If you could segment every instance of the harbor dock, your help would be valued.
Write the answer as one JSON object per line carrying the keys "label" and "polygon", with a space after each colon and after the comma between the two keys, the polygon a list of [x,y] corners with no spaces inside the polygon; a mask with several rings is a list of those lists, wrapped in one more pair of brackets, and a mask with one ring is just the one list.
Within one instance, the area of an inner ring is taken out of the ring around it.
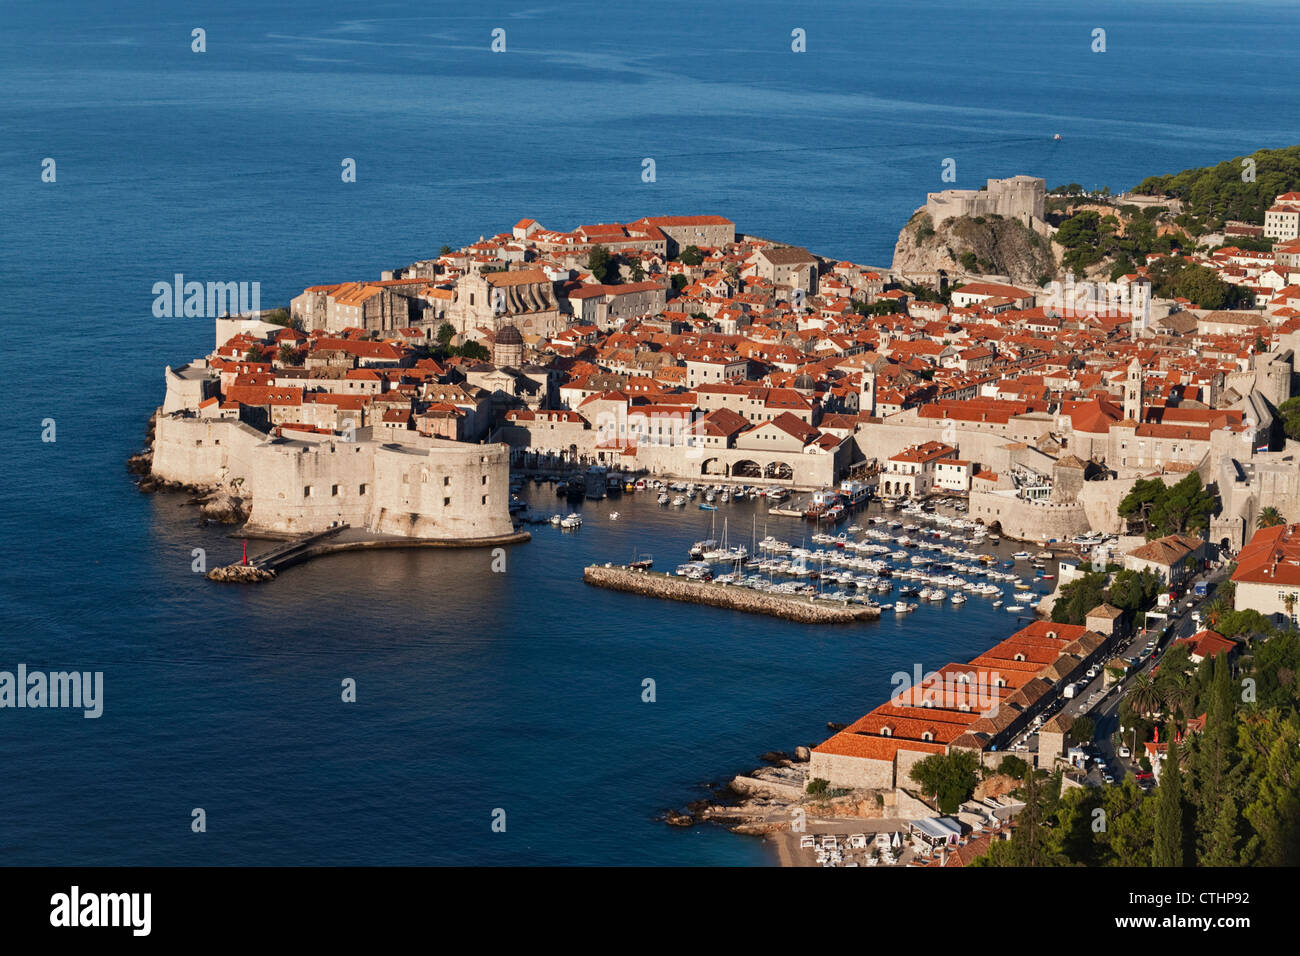
{"label": "harbor dock", "polygon": [[529,532],[523,531],[487,538],[457,539],[436,539],[376,534],[343,525],[317,533],[286,541],[249,559],[247,564],[237,564],[214,569],[206,575],[211,580],[244,583],[253,583],[270,580],[284,569],[324,555],[357,550],[430,548],[472,548],[495,547],[524,543],[532,538]]}
{"label": "harbor dock", "polygon": [[711,582],[689,580],[682,577],[609,565],[595,565],[584,568],[584,582],[594,586],[652,597],[705,605],[777,617],[801,623],[847,623],[880,619],[880,607],[852,605],[806,597],[765,593],[748,588]]}

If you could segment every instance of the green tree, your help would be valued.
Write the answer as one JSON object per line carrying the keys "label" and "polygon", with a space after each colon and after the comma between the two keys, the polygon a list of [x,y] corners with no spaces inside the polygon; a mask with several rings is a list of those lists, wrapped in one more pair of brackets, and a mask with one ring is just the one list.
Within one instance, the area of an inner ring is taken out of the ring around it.
{"label": "green tree", "polygon": [[688,266],[699,266],[704,260],[704,256],[697,246],[693,245],[688,245],[678,256],[679,261]]}
{"label": "green tree", "polygon": [[436,340],[441,347],[447,348],[456,333],[454,326],[450,323],[444,322],[438,328],[435,335]]}
{"label": "green tree", "polygon": [[1278,408],[1279,416],[1284,434],[1288,438],[1294,440],[1300,440],[1300,396],[1285,400]]}
{"label": "green tree", "polygon": [[466,358],[482,361],[488,361],[491,357],[491,353],[483,344],[473,341],[465,343],[454,352]]}
{"label": "green tree", "polygon": [[1148,673],[1139,673],[1133,680],[1129,686],[1126,698],[1134,713],[1140,715],[1150,715],[1159,713],[1164,706],[1164,702],[1159,689]]}
{"label": "green tree", "polygon": [[1285,524],[1286,520],[1275,506],[1266,506],[1260,510],[1256,520],[1256,525],[1257,529],[1261,529],[1275,526]]}
{"label": "green tree", "polygon": [[1051,618],[1053,622],[1077,625],[1084,624],[1087,614],[1105,601],[1107,576],[1105,573],[1090,572],[1062,586],[1057,600],[1053,606]]}
{"label": "green tree", "polygon": [[1095,734],[1095,723],[1092,717],[1082,716],[1075,720],[1071,727],[1069,735],[1074,742],[1080,744],[1085,744],[1091,741]]}
{"label": "green tree", "polygon": [[1118,514],[1128,522],[1131,530],[1135,525],[1149,538],[1178,533],[1195,532],[1208,528],[1210,518],[1218,509],[1218,497],[1204,488],[1199,473],[1192,471],[1172,487],[1167,487],[1161,479],[1139,479],[1118,506]]}
{"label": "green tree", "polygon": [[1022,780],[1029,766],[1026,761],[1013,755],[1008,755],[1003,758],[998,767],[998,773],[1020,779]]}
{"label": "green tree", "polygon": [[617,275],[617,262],[604,245],[596,244],[589,251],[586,264],[587,269],[599,283],[606,284],[614,282]]}
{"label": "green tree", "polygon": [[1180,867],[1184,865],[1183,843],[1184,839],[1182,782],[1178,756],[1178,747],[1173,722],[1167,725],[1168,745],[1156,798],[1156,811],[1152,862],[1155,867]]}
{"label": "green tree", "polygon": [[1240,817],[1237,805],[1233,795],[1229,792],[1217,806],[1212,804],[1207,805],[1214,821],[1199,859],[1201,865],[1211,867],[1228,867],[1238,865],[1239,857],[1237,848],[1239,840],[1238,833]]}
{"label": "green tree", "polygon": [[674,290],[678,292],[685,288],[689,281],[685,275],[678,273],[672,276],[671,283]]}
{"label": "green tree", "polygon": [[965,750],[954,750],[947,754],[934,754],[917,763],[910,771],[910,778],[920,785],[921,792],[928,797],[937,797],[940,811],[946,814],[955,813],[962,802],[970,798],[978,782],[979,760],[973,752]]}
{"label": "green tree", "polygon": [[1116,573],[1110,585],[1108,593],[1108,603],[1132,614],[1151,606],[1160,588],[1159,577],[1150,568],[1140,572],[1130,569],[1123,569]]}

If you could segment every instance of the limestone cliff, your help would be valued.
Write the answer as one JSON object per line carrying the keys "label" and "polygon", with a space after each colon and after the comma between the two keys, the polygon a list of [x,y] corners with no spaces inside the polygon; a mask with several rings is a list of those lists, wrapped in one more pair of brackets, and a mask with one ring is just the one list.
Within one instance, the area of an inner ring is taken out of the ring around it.
{"label": "limestone cliff", "polygon": [[906,275],[929,274],[942,270],[952,279],[966,274],[1006,275],[1012,283],[1034,285],[1056,278],[1062,251],[1050,240],[1017,220],[998,217],[954,217],[935,227],[926,211],[918,210],[900,232],[893,256],[892,271]]}

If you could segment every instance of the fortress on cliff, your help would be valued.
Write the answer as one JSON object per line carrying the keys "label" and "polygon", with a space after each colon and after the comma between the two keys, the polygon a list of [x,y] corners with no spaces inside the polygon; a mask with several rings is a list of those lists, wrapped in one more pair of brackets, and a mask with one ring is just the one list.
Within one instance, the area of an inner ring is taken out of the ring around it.
{"label": "fortress on cliff", "polygon": [[957,217],[998,216],[1017,219],[1030,226],[1034,220],[1042,222],[1044,216],[1046,191],[1045,180],[1025,175],[1019,175],[1004,179],[988,179],[985,190],[953,189],[927,194],[926,210],[935,226],[949,219]]}

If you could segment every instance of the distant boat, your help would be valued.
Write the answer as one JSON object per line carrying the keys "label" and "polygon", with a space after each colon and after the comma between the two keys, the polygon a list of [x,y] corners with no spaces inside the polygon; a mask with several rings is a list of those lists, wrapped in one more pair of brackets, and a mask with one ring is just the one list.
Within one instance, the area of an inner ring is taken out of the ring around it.
{"label": "distant boat", "polygon": [[713,511],[718,511],[717,506],[709,503],[702,502],[697,505],[700,510]]}
{"label": "distant boat", "polygon": [[1057,133],[1053,136],[1054,141],[1058,141],[1062,140],[1062,138],[1061,134]]}

